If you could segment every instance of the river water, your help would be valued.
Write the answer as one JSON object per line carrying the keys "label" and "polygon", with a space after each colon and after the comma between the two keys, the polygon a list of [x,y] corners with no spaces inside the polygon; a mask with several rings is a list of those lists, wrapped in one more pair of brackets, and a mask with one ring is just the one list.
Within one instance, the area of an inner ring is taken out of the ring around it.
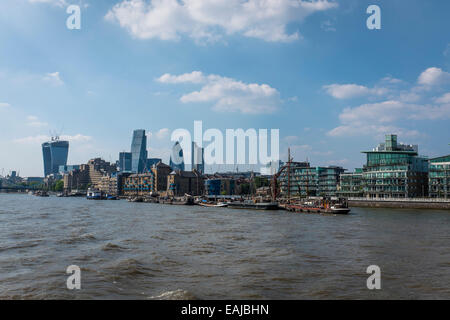
{"label": "river water", "polygon": [[[341,216],[291,213],[284,211],[259,211],[136,203],[124,201],[89,201],[83,198],[43,198],[18,194],[0,194],[0,299],[439,299],[450,299],[450,212],[435,210],[404,210],[353,208],[349,216]],[[67,290],[65,269],[70,265],[78,265],[81,269],[81,290]],[[381,290],[368,290],[366,267],[377,264],[381,270]]]}

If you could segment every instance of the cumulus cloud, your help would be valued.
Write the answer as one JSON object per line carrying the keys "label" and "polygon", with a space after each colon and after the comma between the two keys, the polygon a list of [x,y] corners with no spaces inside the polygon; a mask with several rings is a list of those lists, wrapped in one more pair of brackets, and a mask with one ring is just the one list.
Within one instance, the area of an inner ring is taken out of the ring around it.
{"label": "cumulus cloud", "polygon": [[167,136],[168,138],[169,132],[170,132],[168,128],[163,128],[159,130],[156,133],[148,132],[147,136],[150,138],[152,138],[154,137],[160,140],[165,139]]}
{"label": "cumulus cloud", "polygon": [[425,105],[411,104],[399,101],[392,100],[369,104],[364,104],[360,106],[352,108],[345,108],[339,117],[342,124],[327,133],[331,136],[364,135],[371,135],[389,132],[396,132],[402,135],[409,136],[419,135],[416,130],[408,130],[394,126],[395,122],[403,119],[412,120],[427,120],[450,119],[450,104],[446,104],[438,106],[434,105]]}
{"label": "cumulus cloud", "polygon": [[1,102],[0,103],[0,110],[4,108],[7,108],[11,106],[9,103]]}
{"label": "cumulus cloud", "polygon": [[337,99],[348,99],[362,96],[371,95],[381,95],[386,94],[388,90],[385,88],[369,88],[365,86],[354,84],[332,84],[330,85],[326,85],[323,87],[329,95]]}
{"label": "cumulus cloud", "polygon": [[38,117],[34,116],[28,116],[27,119],[27,125],[31,127],[37,127],[35,128],[44,127],[48,125],[48,123],[40,121]]}
{"label": "cumulus cloud", "polygon": [[[434,120],[445,120],[450,119],[450,92],[438,97],[432,95],[442,90],[444,86],[450,83],[450,74],[438,68],[432,67],[422,72],[415,83],[406,88],[407,82],[387,76],[381,80],[387,87],[370,89],[364,86],[354,84],[350,85],[332,85],[324,87],[329,94],[339,99],[365,95],[370,97],[370,102],[354,107],[346,107],[339,116],[341,124],[327,133],[330,136],[371,135],[377,135],[388,132],[394,132],[406,136],[416,136],[420,133],[416,130],[409,130],[398,126],[395,124],[405,120],[415,121]],[[378,97],[381,101],[373,102]],[[402,84],[400,89],[396,84]]]}
{"label": "cumulus cloud", "polygon": [[66,6],[68,5],[66,1],[64,0],[28,0],[28,2],[33,3],[42,3],[49,4],[61,7]]}
{"label": "cumulus cloud", "polygon": [[[35,136],[31,136],[20,138],[14,140],[15,143],[28,144],[40,144],[44,142],[48,141],[52,138],[51,137],[46,135],[37,135]],[[87,142],[92,140],[92,137],[80,134],[75,134],[77,135],[66,135],[60,136],[61,141],[62,140],[66,140],[70,142]]]}
{"label": "cumulus cloud", "polygon": [[420,85],[429,86],[439,85],[450,82],[450,73],[446,72],[439,68],[433,67],[431,67],[422,72],[418,79],[418,82]]}
{"label": "cumulus cloud", "polygon": [[199,71],[193,72],[176,76],[168,74],[162,75],[157,81],[164,83],[170,83],[175,84],[186,83],[199,84],[202,86],[200,90],[183,95],[179,100],[184,103],[207,102],[214,103],[213,110],[220,112],[240,112],[246,114],[274,113],[281,102],[279,92],[275,89],[266,84],[245,83],[231,78],[224,77],[217,75],[205,75]]}
{"label": "cumulus cloud", "polygon": [[450,92],[447,93],[442,96],[438,98],[435,98],[435,102],[441,104],[450,104]]}
{"label": "cumulus cloud", "polygon": [[64,85],[64,83],[60,77],[60,73],[59,72],[55,72],[53,73],[47,73],[43,78],[44,81],[54,86],[60,86]]}
{"label": "cumulus cloud", "polygon": [[217,0],[213,1],[197,0],[124,0],[113,7],[104,18],[110,21],[116,22],[133,36],[140,39],[150,39],[157,38],[163,40],[178,40],[183,34],[195,39],[205,39],[211,41],[215,41],[225,35],[240,34],[247,37],[256,38],[271,42],[289,42],[300,38],[300,32],[288,33],[286,29],[292,23],[300,23],[307,17],[316,12],[328,10],[337,7],[337,3],[329,0],[250,0],[246,1],[236,0]]}

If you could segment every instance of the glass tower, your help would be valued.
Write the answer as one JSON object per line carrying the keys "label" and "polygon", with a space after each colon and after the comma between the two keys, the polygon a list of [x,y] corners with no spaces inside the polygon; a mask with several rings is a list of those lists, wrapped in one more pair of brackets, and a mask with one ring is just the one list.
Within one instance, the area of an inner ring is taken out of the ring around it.
{"label": "glass tower", "polygon": [[131,171],[137,173],[142,173],[145,171],[147,160],[147,139],[145,131],[141,129],[133,131],[133,135],[131,147]]}
{"label": "glass tower", "polygon": [[63,165],[63,166],[67,165],[68,152],[69,146],[69,141],[61,141],[56,137],[50,141],[42,144],[43,157],[44,167],[44,175],[47,176],[51,174],[58,174],[59,170],[59,166]]}
{"label": "glass tower", "polygon": [[132,153],[130,152],[120,152],[119,155],[119,171],[122,172],[131,172],[132,170]]}

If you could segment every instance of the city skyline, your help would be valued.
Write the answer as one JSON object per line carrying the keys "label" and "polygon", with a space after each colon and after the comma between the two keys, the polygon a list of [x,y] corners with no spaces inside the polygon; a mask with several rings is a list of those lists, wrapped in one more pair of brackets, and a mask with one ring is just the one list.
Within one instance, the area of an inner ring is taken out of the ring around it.
{"label": "city skyline", "polygon": [[[297,161],[308,160],[317,165],[339,165],[351,170],[364,164],[364,156],[361,152],[381,141],[385,134],[398,134],[401,143],[418,144],[420,153],[431,158],[448,154],[450,107],[450,40],[443,30],[449,29],[450,23],[446,17],[450,4],[419,1],[376,1],[382,11],[382,30],[368,30],[364,24],[368,16],[365,10],[372,1],[319,1],[307,9],[301,7],[288,16],[290,1],[281,1],[275,14],[260,20],[247,11],[248,22],[234,25],[229,18],[239,21],[238,10],[214,10],[198,4],[195,14],[183,7],[178,8],[192,29],[176,19],[169,7],[169,16],[155,21],[151,30],[144,28],[154,13],[145,0],[135,13],[123,1],[73,1],[81,6],[82,30],[68,30],[65,25],[67,16],[65,1],[20,1],[0,4],[0,39],[3,45],[0,51],[0,116],[2,123],[0,146],[4,151],[0,157],[0,169],[20,171],[22,176],[42,176],[42,143],[50,139],[49,130],[58,130],[62,139],[70,142],[68,164],[86,163],[89,159],[99,157],[111,162],[118,160],[119,152],[129,151],[132,132],[139,127],[147,131],[149,158],[160,158],[168,164],[171,151],[170,133],[177,128],[192,130],[193,121],[202,120],[206,129],[280,128],[280,159],[286,161],[288,146]],[[236,9],[238,2],[228,1],[226,8]],[[216,23],[198,17],[215,17]],[[139,19],[129,20],[133,13],[138,14]]]}

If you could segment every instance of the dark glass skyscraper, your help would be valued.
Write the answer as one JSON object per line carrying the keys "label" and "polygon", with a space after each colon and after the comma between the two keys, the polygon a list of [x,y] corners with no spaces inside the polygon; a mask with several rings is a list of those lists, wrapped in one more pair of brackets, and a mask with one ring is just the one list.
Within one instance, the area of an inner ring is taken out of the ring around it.
{"label": "dark glass skyscraper", "polygon": [[47,176],[51,174],[58,174],[59,170],[59,166],[63,165],[67,165],[68,152],[69,146],[69,141],[61,141],[56,137],[50,141],[42,144],[43,155],[44,171],[44,175]]}
{"label": "dark glass skyscraper", "polygon": [[130,152],[120,152],[119,155],[119,171],[122,172],[131,172],[132,170],[132,153]]}
{"label": "dark glass skyscraper", "polygon": [[132,166],[131,170],[136,173],[143,173],[145,170],[147,162],[147,139],[146,135],[145,130],[141,129],[133,131],[133,136],[132,140],[131,149],[132,158],[131,162]]}

